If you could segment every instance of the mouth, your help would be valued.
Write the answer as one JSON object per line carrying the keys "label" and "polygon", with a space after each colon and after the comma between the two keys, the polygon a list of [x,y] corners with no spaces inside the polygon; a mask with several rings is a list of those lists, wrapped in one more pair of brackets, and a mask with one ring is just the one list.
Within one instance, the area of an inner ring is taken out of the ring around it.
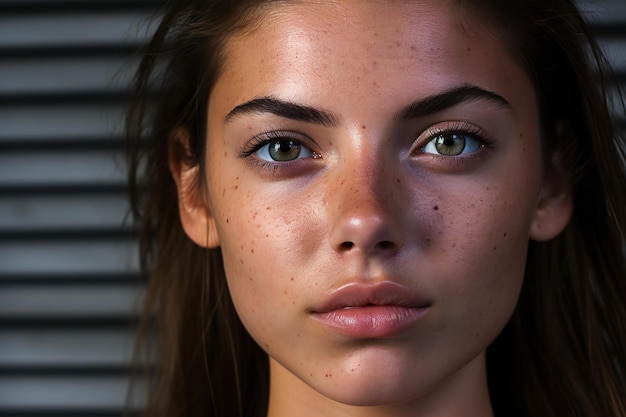
{"label": "mouth", "polygon": [[311,311],[311,317],[335,333],[352,338],[365,339],[387,338],[404,333],[413,327],[430,309],[430,302],[424,298],[401,285],[388,281],[372,285],[349,284],[340,288],[319,306]]}

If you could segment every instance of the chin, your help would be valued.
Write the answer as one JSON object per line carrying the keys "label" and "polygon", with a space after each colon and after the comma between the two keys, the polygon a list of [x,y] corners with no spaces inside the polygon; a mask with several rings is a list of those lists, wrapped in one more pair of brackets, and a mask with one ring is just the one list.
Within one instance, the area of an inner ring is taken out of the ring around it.
{"label": "chin", "polygon": [[351,376],[347,376],[344,378],[330,378],[329,383],[314,388],[322,395],[345,405],[365,407],[376,407],[403,404],[419,398],[423,393],[424,390],[415,385],[416,380],[409,381],[386,378],[381,375],[372,377],[361,377],[355,378]]}

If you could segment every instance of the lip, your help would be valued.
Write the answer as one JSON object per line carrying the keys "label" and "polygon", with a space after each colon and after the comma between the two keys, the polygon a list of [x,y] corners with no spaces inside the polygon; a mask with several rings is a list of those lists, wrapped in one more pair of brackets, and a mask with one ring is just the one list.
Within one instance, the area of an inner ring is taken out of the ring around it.
{"label": "lip", "polygon": [[357,283],[352,283],[344,286],[333,292],[329,298],[311,311],[311,317],[341,335],[353,338],[364,339],[386,338],[401,334],[413,327],[418,320],[428,312],[431,303],[420,295],[401,285],[390,281],[385,281],[372,285],[365,285]]}

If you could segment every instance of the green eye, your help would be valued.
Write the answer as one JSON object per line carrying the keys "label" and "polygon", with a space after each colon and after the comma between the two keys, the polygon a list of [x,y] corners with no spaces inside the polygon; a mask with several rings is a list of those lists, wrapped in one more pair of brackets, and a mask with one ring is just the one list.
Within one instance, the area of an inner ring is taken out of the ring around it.
{"label": "green eye", "polygon": [[273,140],[257,151],[257,156],[264,160],[267,155],[273,161],[285,162],[294,160],[301,156],[304,148],[297,142],[289,140]]}
{"label": "green eye", "polygon": [[274,162],[287,162],[302,158],[313,157],[313,152],[306,148],[296,141],[290,140],[271,140],[259,148],[255,153],[258,158],[265,161]]}
{"label": "green eye", "polygon": [[312,141],[305,136],[294,132],[286,131],[271,131],[259,135],[251,140],[251,143],[245,146],[250,150],[245,150],[241,153],[243,157],[254,155],[255,159],[270,163],[285,163],[308,158],[316,158],[316,154],[307,147],[302,144],[303,141]]}
{"label": "green eye", "polygon": [[484,146],[479,140],[470,135],[461,133],[442,133],[435,136],[426,144],[422,150],[424,153],[435,154],[445,156],[457,156],[474,152]]}

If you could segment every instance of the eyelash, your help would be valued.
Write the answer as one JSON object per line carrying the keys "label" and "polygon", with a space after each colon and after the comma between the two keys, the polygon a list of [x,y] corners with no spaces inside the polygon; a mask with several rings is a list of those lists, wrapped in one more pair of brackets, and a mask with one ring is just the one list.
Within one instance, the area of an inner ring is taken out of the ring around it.
{"label": "eyelash", "polygon": [[[440,123],[420,133],[412,149],[411,154],[419,156],[424,156],[437,159],[438,163],[466,164],[483,155],[482,149],[495,150],[495,144],[488,134],[475,125],[462,121]],[[277,162],[266,161],[252,156],[260,149],[274,141],[293,141],[310,150],[314,159],[320,158],[319,154],[302,144],[308,137],[292,131],[271,130],[260,134],[247,141],[241,150],[239,156],[259,168],[266,171],[271,176],[294,168],[294,164],[300,163],[302,158],[295,159],[290,161]],[[471,137],[479,143],[480,149],[464,155],[449,156],[423,152],[424,148],[439,136],[455,134]]]}
{"label": "eyelash", "polygon": [[313,151],[308,147],[302,144],[308,137],[292,131],[285,131],[274,130],[262,133],[254,137],[245,143],[239,154],[240,158],[245,159],[257,167],[267,171],[270,175],[279,173],[294,168],[294,164],[298,163],[302,158],[295,159],[290,161],[281,161],[272,162],[254,158],[253,155],[265,146],[275,141],[292,141],[297,143],[304,148],[308,149],[312,154],[314,159],[320,158],[319,154]]}
{"label": "eyelash", "polygon": [[446,161],[458,163],[467,162],[475,157],[479,157],[482,152],[478,150],[465,155],[448,156],[428,153],[423,152],[424,148],[439,136],[446,135],[461,135],[472,138],[478,142],[481,149],[496,150],[495,141],[483,130],[477,126],[468,122],[460,121],[455,122],[441,123],[429,128],[423,132],[419,134],[411,153],[441,159]]}

